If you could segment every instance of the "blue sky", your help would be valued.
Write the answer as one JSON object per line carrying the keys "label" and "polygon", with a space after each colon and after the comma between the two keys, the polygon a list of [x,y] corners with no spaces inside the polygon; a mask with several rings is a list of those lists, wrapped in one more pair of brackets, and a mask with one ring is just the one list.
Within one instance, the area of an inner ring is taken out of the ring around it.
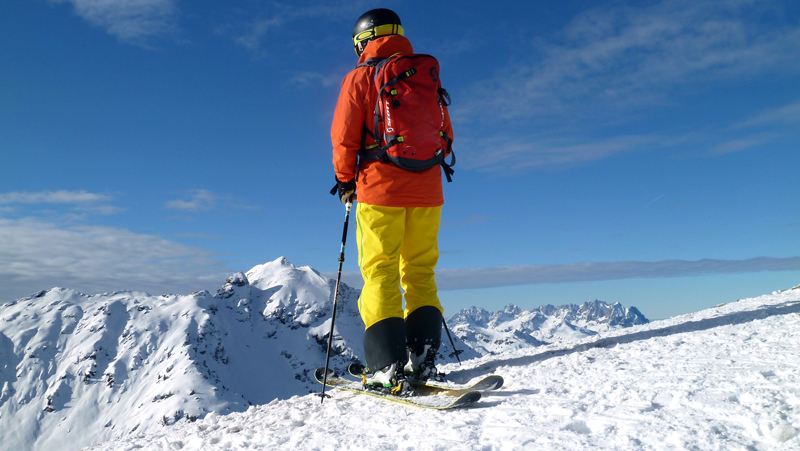
{"label": "blue sky", "polygon": [[[454,183],[447,185],[440,243],[440,295],[449,313],[475,304],[493,310],[513,302],[525,308],[598,299],[637,306],[648,317],[661,318],[800,284],[800,179],[796,174],[800,159],[800,3],[782,1],[438,2],[361,1],[225,2],[161,0],[6,0],[0,6],[0,299],[6,301],[58,285],[90,293],[124,289],[180,293],[219,288],[227,275],[280,257],[335,275],[344,209],[328,192],[332,184],[329,129],[340,82],[356,61],[349,35],[356,17],[375,6],[396,10],[416,51],[438,57],[445,86],[451,94],[457,161]],[[359,285],[352,241],[345,266],[345,280]]]}

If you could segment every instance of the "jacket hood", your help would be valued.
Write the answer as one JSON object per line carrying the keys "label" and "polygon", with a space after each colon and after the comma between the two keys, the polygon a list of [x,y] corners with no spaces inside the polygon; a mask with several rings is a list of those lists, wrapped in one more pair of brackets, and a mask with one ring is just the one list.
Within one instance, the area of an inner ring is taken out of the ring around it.
{"label": "jacket hood", "polygon": [[410,42],[406,37],[399,35],[390,35],[377,38],[367,44],[359,60],[359,64],[364,62],[371,58],[379,57],[380,58],[386,58],[397,53],[409,54],[413,53],[413,48]]}

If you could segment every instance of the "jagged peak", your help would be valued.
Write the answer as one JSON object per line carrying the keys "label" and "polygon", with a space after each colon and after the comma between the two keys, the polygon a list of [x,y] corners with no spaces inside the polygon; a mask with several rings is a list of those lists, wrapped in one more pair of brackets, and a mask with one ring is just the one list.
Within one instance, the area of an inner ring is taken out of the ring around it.
{"label": "jagged peak", "polygon": [[14,305],[19,302],[27,302],[31,303],[48,302],[54,297],[62,298],[67,297],[90,298],[91,296],[72,289],[57,286],[47,290],[41,290],[28,296],[12,301],[13,302],[6,305]]}
{"label": "jagged peak", "polygon": [[216,296],[224,299],[229,297],[233,295],[236,291],[236,287],[245,287],[250,284],[248,278],[244,272],[237,272],[226,279],[226,283],[218,290]]}
{"label": "jagged peak", "polygon": [[584,302],[583,306],[588,307],[602,308],[606,308],[610,307],[614,305],[619,305],[619,303],[618,302],[611,305],[610,305],[604,301],[603,301],[596,299],[592,301],[588,301]]}
{"label": "jagged peak", "polygon": [[471,306],[473,307],[466,308],[459,311],[458,314],[468,315],[475,314],[490,313],[489,311],[482,307],[476,306]]}
{"label": "jagged peak", "polygon": [[244,274],[251,286],[262,289],[266,289],[273,286],[280,285],[287,285],[289,281],[294,281],[299,279],[307,281],[315,285],[328,285],[328,278],[312,268],[308,266],[297,267],[290,262],[284,257],[279,258],[261,265],[257,265]]}
{"label": "jagged peak", "polygon": [[280,257],[276,259],[254,267],[247,271],[246,275],[251,285],[260,280],[273,277],[276,274],[288,270],[294,270],[298,269],[284,257]]}
{"label": "jagged peak", "polygon": [[514,314],[518,314],[524,310],[520,307],[514,304],[509,303],[504,307],[503,312],[504,313]]}
{"label": "jagged peak", "polygon": [[472,307],[466,308],[459,311],[448,320],[450,322],[459,323],[457,322],[467,321],[471,323],[479,324],[485,326],[490,319],[492,314],[493,313],[481,307],[473,306]]}
{"label": "jagged peak", "polygon": [[226,284],[229,284],[233,286],[245,286],[249,284],[249,280],[244,272],[237,272],[226,279]]}

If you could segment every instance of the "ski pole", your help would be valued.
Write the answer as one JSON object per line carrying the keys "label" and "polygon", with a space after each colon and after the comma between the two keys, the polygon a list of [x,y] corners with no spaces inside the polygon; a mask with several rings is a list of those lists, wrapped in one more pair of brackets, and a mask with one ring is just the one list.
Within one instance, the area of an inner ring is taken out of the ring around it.
{"label": "ski pole", "polygon": [[457,358],[459,365],[461,365],[461,361],[460,360],[459,355],[465,351],[461,350],[456,350],[455,345],[449,330],[446,323],[443,318],[443,324],[453,350],[453,354]]}
{"label": "ski pole", "polygon": [[327,347],[325,369],[323,380],[323,386],[321,396],[321,403],[324,402],[325,396],[325,390],[327,386],[327,380],[330,355],[333,340],[334,330],[341,278],[344,259],[344,254],[350,214],[352,203],[353,202],[349,201],[346,204],[346,212],[342,237],[341,251],[340,251],[338,271],[337,279],[334,298],[332,318]]}

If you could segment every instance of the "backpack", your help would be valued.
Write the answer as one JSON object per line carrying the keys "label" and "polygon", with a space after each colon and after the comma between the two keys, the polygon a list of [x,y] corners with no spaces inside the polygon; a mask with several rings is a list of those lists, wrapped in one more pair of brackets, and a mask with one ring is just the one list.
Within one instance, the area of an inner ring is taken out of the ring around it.
{"label": "backpack", "polygon": [[[451,166],[455,165],[455,155],[452,149],[452,140],[444,131],[445,108],[451,104],[449,94],[442,87],[439,78],[439,63],[433,56],[422,54],[397,54],[385,59],[371,58],[356,67],[368,66],[375,67],[375,86],[379,93],[374,112],[374,128],[371,134],[365,124],[360,155],[362,161],[386,161],[406,170],[415,172],[441,165],[449,183],[454,172]],[[365,146],[367,134],[371,135],[376,145]],[[445,161],[448,154],[452,157],[449,164]]]}

